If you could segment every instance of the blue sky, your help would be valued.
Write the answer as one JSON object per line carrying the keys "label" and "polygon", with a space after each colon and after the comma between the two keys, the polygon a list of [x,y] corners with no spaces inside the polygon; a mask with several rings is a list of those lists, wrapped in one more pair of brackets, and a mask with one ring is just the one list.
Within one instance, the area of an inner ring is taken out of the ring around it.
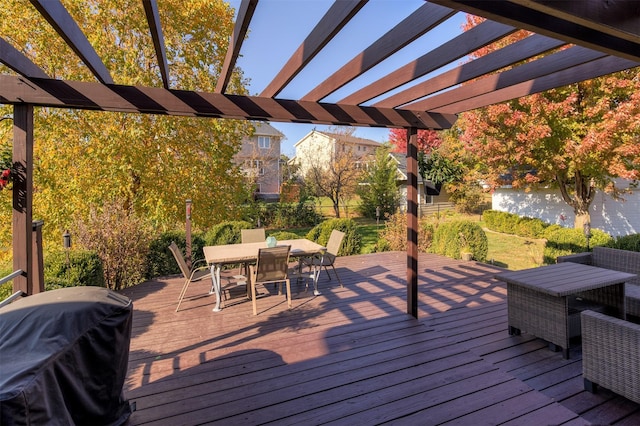
{"label": "blue sky", "polygon": [[[332,4],[333,0],[261,0],[255,11],[248,36],[243,45],[237,65],[244,71],[245,77],[249,79],[249,91],[251,95],[258,95],[276,75],[292,54]],[[325,48],[322,53],[313,59],[306,70],[299,74],[277,97],[288,99],[299,99],[416,9],[424,4],[424,0],[370,0],[352,21]],[[464,15],[458,14],[443,23],[435,30],[415,41],[363,75],[324,99],[325,102],[337,102],[354,89],[375,81],[390,71],[412,61],[430,51],[452,35],[460,33]],[[294,155],[293,145],[314,128],[326,130],[327,126],[272,122],[271,125],[281,131],[285,136],[281,151],[290,157]],[[357,127],[354,135],[382,142],[388,140],[388,129]],[[237,10],[241,0],[228,0],[229,4]],[[406,88],[402,85],[398,90]]]}

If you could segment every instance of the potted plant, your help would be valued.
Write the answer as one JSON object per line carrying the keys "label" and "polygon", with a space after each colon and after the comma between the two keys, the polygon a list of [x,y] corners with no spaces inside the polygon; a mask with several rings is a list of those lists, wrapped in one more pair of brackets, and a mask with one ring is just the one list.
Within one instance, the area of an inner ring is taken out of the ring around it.
{"label": "potted plant", "polygon": [[465,236],[462,232],[459,233],[460,241],[460,255],[461,259],[467,261],[471,261],[473,258],[473,253],[470,246],[469,245]]}

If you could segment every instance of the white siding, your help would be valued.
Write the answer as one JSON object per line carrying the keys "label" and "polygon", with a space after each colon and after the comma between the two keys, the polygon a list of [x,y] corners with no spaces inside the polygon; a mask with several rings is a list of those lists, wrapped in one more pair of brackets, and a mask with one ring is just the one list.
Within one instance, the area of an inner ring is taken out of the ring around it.
{"label": "white siding", "polygon": [[[557,224],[567,227],[573,227],[575,217],[572,209],[563,200],[558,190],[539,190],[526,193],[522,191],[509,188],[499,188],[494,191],[492,198],[492,209],[529,217],[538,218],[548,223]],[[637,189],[634,193],[622,195],[625,201],[615,200],[604,192],[598,191],[590,208],[591,224],[592,228],[600,229],[613,236],[640,233],[640,193]]]}

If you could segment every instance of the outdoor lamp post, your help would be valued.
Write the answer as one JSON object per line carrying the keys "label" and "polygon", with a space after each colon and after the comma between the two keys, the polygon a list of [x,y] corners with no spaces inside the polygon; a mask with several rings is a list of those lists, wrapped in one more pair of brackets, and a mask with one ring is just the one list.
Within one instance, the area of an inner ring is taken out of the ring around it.
{"label": "outdoor lamp post", "polygon": [[71,235],[67,229],[63,234],[63,248],[65,249],[67,266],[68,265],[70,261],[69,256],[69,251],[71,247]]}
{"label": "outdoor lamp post", "polygon": [[586,246],[588,252],[590,249],[591,226],[590,223],[590,222],[586,222],[583,226],[583,229],[586,240]]}
{"label": "outdoor lamp post", "polygon": [[185,225],[186,245],[186,262],[189,269],[191,269],[192,264],[191,249],[192,251],[191,232],[191,221],[192,203],[192,199],[186,199],[186,221]]}

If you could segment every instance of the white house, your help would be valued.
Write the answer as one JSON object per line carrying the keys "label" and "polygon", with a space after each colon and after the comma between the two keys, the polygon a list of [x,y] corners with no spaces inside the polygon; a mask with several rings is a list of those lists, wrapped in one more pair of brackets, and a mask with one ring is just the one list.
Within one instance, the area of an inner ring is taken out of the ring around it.
{"label": "white house", "polygon": [[301,174],[305,174],[312,165],[327,164],[338,155],[340,150],[344,151],[348,151],[359,161],[366,162],[367,158],[374,155],[375,151],[381,144],[372,140],[347,135],[318,131],[314,129],[297,142],[294,146],[295,150],[295,157],[290,160],[299,165]]}
{"label": "white house", "polygon": [[[547,223],[556,224],[567,227],[573,227],[575,216],[571,207],[564,202],[559,190],[544,189],[528,192],[508,187],[503,187],[495,190],[492,196],[492,206],[494,210],[502,211],[528,217],[538,218]],[[619,236],[640,233],[640,190],[634,188],[630,181],[618,180],[615,185],[619,188],[628,188],[634,192],[622,195],[623,200],[616,200],[602,191],[597,192],[590,208],[591,227],[601,230],[613,236]]]}

